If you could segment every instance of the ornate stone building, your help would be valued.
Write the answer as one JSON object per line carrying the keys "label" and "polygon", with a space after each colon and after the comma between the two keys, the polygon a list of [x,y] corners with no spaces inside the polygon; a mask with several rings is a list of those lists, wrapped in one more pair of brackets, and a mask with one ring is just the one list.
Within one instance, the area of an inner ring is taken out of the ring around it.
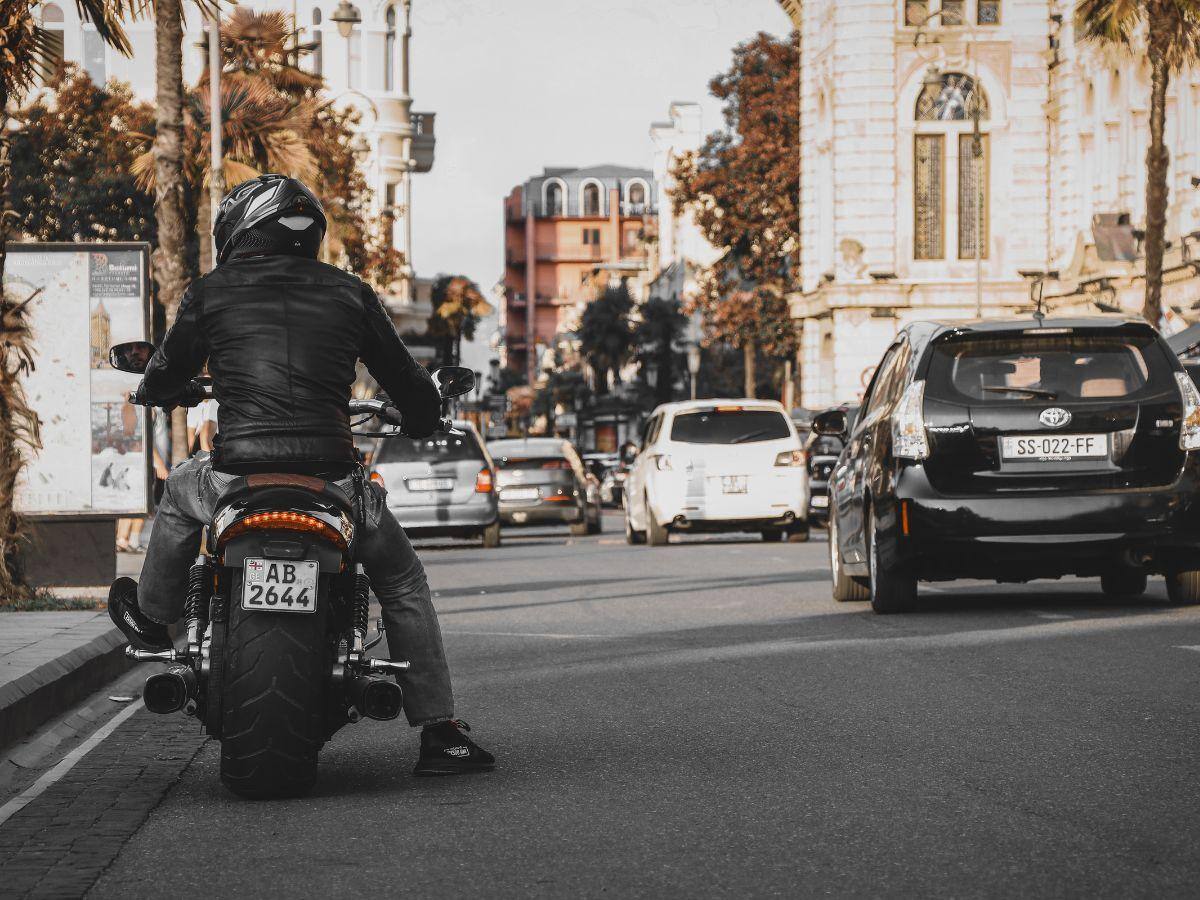
{"label": "ornate stone building", "polygon": [[[1052,311],[1139,310],[1142,295],[1140,240],[1145,214],[1145,167],[1149,72],[1143,55],[1120,55],[1076,41],[1070,0],[779,0],[801,33],[801,288],[792,301],[803,330],[802,403],[813,408],[858,396],[879,356],[899,327],[914,319],[1007,315],[1032,308],[1031,295],[1040,291]],[[1200,73],[1186,71],[1172,83],[1168,114],[1168,140],[1172,156],[1167,299],[1171,318],[1191,317],[1200,289],[1191,260],[1200,232],[1200,198],[1190,180],[1200,173]]]}

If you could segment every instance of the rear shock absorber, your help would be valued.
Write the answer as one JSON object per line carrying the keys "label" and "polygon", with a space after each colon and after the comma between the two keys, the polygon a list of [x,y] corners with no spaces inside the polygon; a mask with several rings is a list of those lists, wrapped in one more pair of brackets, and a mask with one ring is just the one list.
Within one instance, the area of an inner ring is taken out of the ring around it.
{"label": "rear shock absorber", "polygon": [[184,605],[184,619],[187,630],[188,654],[199,657],[201,638],[207,625],[206,620],[209,599],[213,592],[213,570],[207,556],[200,555],[189,569],[187,594]]}
{"label": "rear shock absorber", "polygon": [[360,563],[356,569],[354,607],[354,651],[360,653],[364,652],[369,619],[370,599],[370,582]]}

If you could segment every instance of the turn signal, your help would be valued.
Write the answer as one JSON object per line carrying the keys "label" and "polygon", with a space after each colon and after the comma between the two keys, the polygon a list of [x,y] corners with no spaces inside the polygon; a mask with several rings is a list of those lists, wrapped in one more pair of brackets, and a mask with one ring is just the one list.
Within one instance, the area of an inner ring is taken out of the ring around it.
{"label": "turn signal", "polygon": [[235,522],[219,534],[216,547],[221,548],[232,538],[253,530],[281,530],[316,534],[330,541],[343,550],[347,549],[348,544],[344,535],[332,526],[312,516],[295,512],[274,511],[253,514]]}
{"label": "turn signal", "polygon": [[805,465],[805,453],[801,450],[782,451],[777,455],[774,465],[778,467],[793,467]]}
{"label": "turn signal", "polygon": [[476,493],[492,493],[494,486],[492,473],[490,469],[484,467],[477,475],[474,489]]}
{"label": "turn signal", "polygon": [[373,483],[378,484],[386,490],[386,483],[384,478],[378,471],[372,471],[370,477],[370,481]]}
{"label": "turn signal", "polygon": [[1180,432],[1180,448],[1186,451],[1200,450],[1200,393],[1188,374],[1184,372],[1176,372],[1175,377],[1179,386],[1183,404],[1183,413]]}

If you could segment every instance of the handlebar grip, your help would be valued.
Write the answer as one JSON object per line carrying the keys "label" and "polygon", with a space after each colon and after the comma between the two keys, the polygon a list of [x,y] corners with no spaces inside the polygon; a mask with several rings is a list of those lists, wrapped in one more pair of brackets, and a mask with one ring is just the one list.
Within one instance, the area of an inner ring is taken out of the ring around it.
{"label": "handlebar grip", "polygon": [[140,400],[137,390],[128,392],[127,397],[127,402],[132,405],[138,406],[139,405],[145,405]]}

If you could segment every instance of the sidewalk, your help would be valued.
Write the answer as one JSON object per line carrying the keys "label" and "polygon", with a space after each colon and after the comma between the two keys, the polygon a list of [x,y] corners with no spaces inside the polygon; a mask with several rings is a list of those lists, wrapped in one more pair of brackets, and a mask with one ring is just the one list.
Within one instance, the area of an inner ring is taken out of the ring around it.
{"label": "sidewalk", "polygon": [[0,749],[11,745],[49,719],[61,713],[126,670],[130,664],[123,655],[124,640],[103,610],[75,612],[0,612]]}

